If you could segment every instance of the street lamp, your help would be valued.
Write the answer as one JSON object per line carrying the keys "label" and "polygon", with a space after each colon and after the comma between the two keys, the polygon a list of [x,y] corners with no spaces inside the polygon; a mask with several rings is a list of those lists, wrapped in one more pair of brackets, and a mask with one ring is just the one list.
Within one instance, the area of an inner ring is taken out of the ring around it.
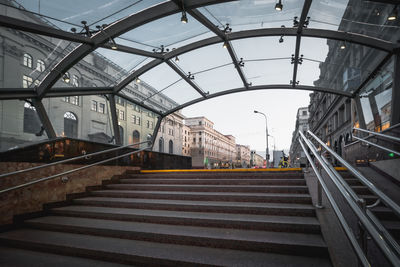
{"label": "street lamp", "polygon": [[267,166],[265,167],[268,167],[269,161],[269,155],[268,140],[268,135],[269,137],[268,133],[267,118],[265,114],[261,112],[254,110],[254,113],[257,113],[261,114],[265,117],[266,127],[266,160],[267,164],[266,164]]}

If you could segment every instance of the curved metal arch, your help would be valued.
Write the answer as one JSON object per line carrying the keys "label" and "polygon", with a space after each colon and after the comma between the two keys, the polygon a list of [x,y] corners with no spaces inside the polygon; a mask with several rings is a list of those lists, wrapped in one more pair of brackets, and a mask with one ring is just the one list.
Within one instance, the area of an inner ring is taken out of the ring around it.
{"label": "curved metal arch", "polygon": [[351,93],[343,91],[339,91],[334,89],[318,87],[302,85],[296,85],[294,88],[292,85],[278,84],[274,84],[270,85],[264,85],[252,86],[248,89],[245,87],[236,88],[223,91],[207,95],[207,98],[202,98],[202,97],[189,101],[163,113],[164,117],[188,106],[213,98],[225,95],[236,93],[251,91],[261,90],[282,89],[298,90],[315,91],[324,92],[348,97],[352,97]]}
{"label": "curved metal arch", "polygon": [[[345,41],[371,47],[391,53],[397,48],[397,45],[387,41],[359,34],[346,32],[320,29],[311,29],[307,28],[302,30],[302,37],[322,38]],[[115,91],[117,92],[121,90],[125,87],[137,77],[164,62],[179,55],[207,46],[223,42],[219,36],[215,36],[188,44],[179,48],[175,49],[170,52],[165,54],[163,59],[155,59],[129,75],[123,80],[115,86]],[[250,38],[260,37],[279,36],[283,35],[288,36],[297,36],[297,28],[268,28],[264,29],[250,30],[231,33],[229,36],[229,41]]]}
{"label": "curved metal arch", "polygon": [[[37,88],[38,99],[42,99],[46,94],[48,90],[52,87],[65,71],[66,71],[86,56],[104,43],[108,41],[110,37],[115,37],[135,28],[150,22],[173,14],[181,11],[181,8],[174,3],[169,1],[168,2],[164,2],[129,16],[108,26],[90,38],[92,44],[84,43],[78,46],[61,60],[44,78]],[[208,5],[232,1],[234,0],[185,0],[185,8],[189,10],[195,8]]]}

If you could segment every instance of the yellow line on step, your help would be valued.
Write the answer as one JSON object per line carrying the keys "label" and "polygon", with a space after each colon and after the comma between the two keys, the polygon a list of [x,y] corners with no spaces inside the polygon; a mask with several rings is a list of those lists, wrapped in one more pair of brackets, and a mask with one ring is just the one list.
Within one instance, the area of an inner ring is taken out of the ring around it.
{"label": "yellow line on step", "polygon": [[144,173],[160,173],[179,172],[279,172],[296,171],[300,171],[303,169],[299,168],[266,168],[264,169],[182,169],[162,170],[142,170],[139,172]]}
{"label": "yellow line on step", "polygon": [[340,171],[346,171],[349,170],[345,167],[335,167],[335,170]]}

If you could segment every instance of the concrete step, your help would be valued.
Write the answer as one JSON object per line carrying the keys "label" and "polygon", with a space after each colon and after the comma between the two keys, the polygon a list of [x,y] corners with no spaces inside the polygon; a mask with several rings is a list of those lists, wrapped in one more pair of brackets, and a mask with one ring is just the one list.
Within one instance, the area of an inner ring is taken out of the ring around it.
{"label": "concrete step", "polygon": [[119,220],[154,223],[160,223],[182,225],[203,226],[227,228],[262,230],[270,231],[295,232],[318,234],[320,233],[320,226],[316,218],[312,217],[277,216],[269,215],[238,214],[224,213],[215,213],[193,212],[177,211],[116,208],[77,205],[51,209],[50,213],[62,216],[73,216],[91,218]]}
{"label": "concrete step", "polygon": [[371,195],[371,191],[366,186],[362,185],[353,185],[351,186],[350,186],[353,190],[355,193],[365,195]]}
{"label": "concrete step", "polygon": [[45,267],[49,266],[66,267],[91,267],[95,266],[102,267],[126,267],[132,265],[128,265],[97,260],[85,258],[55,254],[44,252],[20,249],[16,248],[8,247],[4,247],[0,246],[0,266],[7,267]]}
{"label": "concrete step", "polygon": [[146,179],[141,179],[137,178],[133,179],[125,178],[127,179],[120,179],[119,182],[125,184],[193,184],[216,185],[306,185],[305,179],[292,179],[288,178],[276,179],[269,179],[271,178],[263,179],[254,178],[252,179],[242,179],[244,178],[236,179],[204,179],[200,178],[196,179],[189,179],[185,178],[177,179],[173,178],[167,179],[152,178]]}
{"label": "concrete step", "polygon": [[304,179],[303,174],[298,172],[282,172],[260,173],[242,173],[238,172],[232,173],[221,173],[215,172],[203,173],[199,173],[193,172],[195,173],[154,173],[132,174],[125,174],[120,176],[120,178],[143,179],[197,179]]}
{"label": "concrete step", "polygon": [[172,210],[179,211],[213,212],[236,213],[273,215],[296,216],[315,216],[315,208],[310,204],[282,203],[268,203],[246,202],[234,202],[212,201],[201,201],[157,199],[124,198],[96,197],[87,197],[87,198],[74,199],[74,203],[82,205],[88,205],[110,207],[142,209]]}
{"label": "concrete step", "polygon": [[220,228],[157,224],[94,219],[56,216],[47,216],[26,221],[27,226],[36,228],[36,229],[86,234],[147,241],[185,245],[206,246],[210,247],[267,252],[274,252],[283,254],[287,254],[311,256],[328,257],[328,253],[327,248],[320,235],[305,234],[297,233],[274,232],[234,229],[226,229]]}
{"label": "concrete step", "polygon": [[248,192],[257,193],[308,193],[308,186],[267,185],[268,186],[262,185],[193,185],[195,184],[187,185],[183,185],[164,184],[158,185],[150,184],[110,184],[105,187],[108,188],[118,190],[129,190],[152,191],[171,191],[194,192],[237,192],[250,193]]}
{"label": "concrete step", "polygon": [[54,232],[30,229],[21,229],[19,230],[11,231],[0,234],[0,242],[6,244],[19,247],[90,258],[141,265],[164,266],[176,266],[180,265],[191,266],[204,266],[208,265],[231,266],[269,266],[331,266],[328,259],[324,258],[298,256],[256,252],[214,248],[168,244],[134,240],[78,234]]}
{"label": "concrete step", "polygon": [[91,192],[93,196],[129,198],[138,198],[161,199],[189,200],[210,201],[232,201],[237,202],[241,201],[246,202],[263,202],[286,203],[292,203],[311,204],[311,198],[309,194],[301,194],[269,193],[252,193],[220,192],[188,192],[166,191],[150,191],[128,190],[99,190]]}

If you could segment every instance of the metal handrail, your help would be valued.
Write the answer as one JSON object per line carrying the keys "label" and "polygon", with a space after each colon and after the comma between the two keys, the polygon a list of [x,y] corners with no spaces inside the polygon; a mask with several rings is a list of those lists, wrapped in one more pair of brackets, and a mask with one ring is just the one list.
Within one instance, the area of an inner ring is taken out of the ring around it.
{"label": "metal handrail", "polygon": [[[145,143],[149,143],[149,147],[133,151],[128,153],[104,160],[77,168],[61,173],[46,177],[23,184],[8,188],[0,191],[0,194],[15,190],[21,188],[41,182],[52,179],[57,177],[75,172],[81,170],[101,164],[110,161],[130,155],[136,153],[143,151],[149,148],[151,148],[151,143],[150,141],[146,141]],[[136,144],[132,144],[130,146],[134,145]]]}
{"label": "metal handrail", "polygon": [[[321,165],[323,167],[342,195],[362,224],[384,254],[389,261],[395,266],[400,266],[400,260],[397,254],[396,255],[397,250],[393,248],[393,244],[389,240],[389,244],[387,241],[382,235],[378,228],[371,220],[367,215],[366,211],[359,206],[365,206],[365,202],[363,203],[358,203],[354,200],[346,187],[344,187],[337,177],[333,174],[328,166],[324,161],[310,141],[300,132],[301,137],[315,156]],[[365,263],[362,259],[361,255],[358,255],[359,251],[357,251],[357,248],[353,246],[356,250],[357,255],[364,265]],[[307,150],[303,147],[304,152],[307,153]],[[347,227],[342,224],[342,227]],[[310,163],[313,161],[309,159]],[[313,136],[312,132],[308,131],[312,134]]]}
{"label": "metal handrail", "polygon": [[394,141],[399,142],[400,142],[400,138],[376,132],[367,130],[354,127],[353,126],[353,130],[354,130],[358,131],[363,132],[377,136]]}
{"label": "metal handrail", "polygon": [[352,135],[352,139],[353,138],[362,142],[373,146],[381,149],[386,151],[390,153],[396,154],[396,155],[400,156],[400,152],[398,152],[396,151],[385,147],[374,143],[366,140],[362,138],[360,138],[356,136]]}
{"label": "metal handrail", "polygon": [[373,194],[375,194],[378,198],[382,200],[384,204],[391,208],[400,219],[400,206],[398,205],[366,178],[357,170],[341,157],[330,148],[321,140],[313,133],[309,130],[307,132],[322,146],[333,156],[345,167],[358,179],[366,186],[371,190]]}
{"label": "metal handrail", "polygon": [[330,203],[337,217],[341,224],[342,228],[345,232],[351,244],[355,251],[357,256],[361,263],[365,267],[369,267],[371,266],[365,254],[359,244],[356,237],[353,232],[351,228],[348,224],[345,218],[334,199],[322,177],[314,163],[306,148],[302,141],[299,138],[299,142],[311,166],[315,173],[320,184],[324,191],[326,196]]}
{"label": "metal handrail", "polygon": [[84,155],[66,159],[42,165],[20,170],[15,171],[3,174],[0,175],[0,178],[31,171],[47,167],[53,166],[58,164],[65,163],[84,158],[92,156],[100,155],[101,154],[118,150],[125,148],[126,148],[145,143],[149,143],[149,147],[151,143],[150,141],[143,141],[141,142],[140,142],[123,146],[121,146],[114,148],[104,150],[88,154],[84,154]]}

